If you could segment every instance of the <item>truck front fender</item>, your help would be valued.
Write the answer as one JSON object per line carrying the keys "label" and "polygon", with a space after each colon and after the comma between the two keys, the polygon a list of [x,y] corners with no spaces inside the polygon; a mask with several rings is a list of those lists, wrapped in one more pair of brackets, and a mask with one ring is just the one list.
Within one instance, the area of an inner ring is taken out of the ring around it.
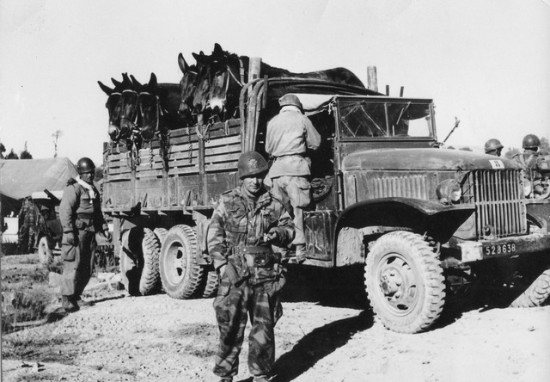
{"label": "truck front fender", "polygon": [[359,229],[367,227],[394,227],[404,229],[409,229],[416,232],[427,232],[438,241],[446,242],[453,234],[476,210],[473,204],[464,204],[447,206],[433,201],[396,197],[362,201],[347,207],[339,217],[336,223],[334,243],[338,242],[338,233],[344,227],[349,227]]}

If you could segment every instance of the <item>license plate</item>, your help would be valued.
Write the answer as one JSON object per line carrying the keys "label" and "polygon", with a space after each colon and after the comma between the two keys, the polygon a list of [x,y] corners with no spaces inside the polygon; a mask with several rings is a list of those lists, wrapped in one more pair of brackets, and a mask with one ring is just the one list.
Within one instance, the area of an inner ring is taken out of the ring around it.
{"label": "license plate", "polygon": [[489,245],[483,246],[484,255],[487,256],[495,256],[511,254],[516,253],[517,249],[516,244],[512,243],[505,243],[507,244]]}

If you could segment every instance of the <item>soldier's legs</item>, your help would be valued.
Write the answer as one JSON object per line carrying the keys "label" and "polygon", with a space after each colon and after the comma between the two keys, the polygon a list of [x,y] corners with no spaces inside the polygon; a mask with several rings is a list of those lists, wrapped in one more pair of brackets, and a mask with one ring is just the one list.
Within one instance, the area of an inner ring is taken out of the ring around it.
{"label": "soldier's legs", "polygon": [[90,259],[91,257],[90,245],[93,233],[85,231],[79,231],[78,239],[79,243],[75,247],[67,243],[62,243],[63,272],[61,284],[61,295],[75,297],[79,295],[88,282],[91,275]]}
{"label": "soldier's legs", "polygon": [[270,375],[275,359],[275,349],[274,326],[282,314],[282,307],[279,298],[279,292],[272,292],[274,283],[267,283],[255,288],[250,307],[250,317],[252,326],[249,336],[249,350],[248,365],[251,374],[255,376],[266,375]]}
{"label": "soldier's legs", "polygon": [[94,254],[93,250],[95,237],[95,233],[91,232],[83,231],[86,233],[78,236],[82,238],[81,242],[80,253],[80,259],[77,270],[75,296],[77,299],[80,296],[87,285],[92,275],[94,267]]}
{"label": "soldier's legs", "polygon": [[214,306],[220,334],[218,350],[215,359],[214,374],[221,377],[233,377],[238,373],[239,359],[239,355],[241,351],[247,319],[247,303],[251,292],[249,287],[244,283],[238,287],[231,285],[231,282],[227,279],[227,275],[223,275],[218,290],[218,294],[214,301]]}
{"label": "soldier's legs", "polygon": [[306,241],[305,236],[303,214],[303,210],[302,208],[307,206],[311,203],[310,190],[310,183],[305,177],[287,176],[282,176],[273,179],[273,187],[272,192],[284,201],[288,200],[292,206],[294,215],[295,235],[293,242],[297,247],[301,246],[305,246]]}
{"label": "soldier's legs", "polygon": [[28,253],[29,230],[29,226],[24,224],[20,227],[19,234],[19,249],[20,253]]}

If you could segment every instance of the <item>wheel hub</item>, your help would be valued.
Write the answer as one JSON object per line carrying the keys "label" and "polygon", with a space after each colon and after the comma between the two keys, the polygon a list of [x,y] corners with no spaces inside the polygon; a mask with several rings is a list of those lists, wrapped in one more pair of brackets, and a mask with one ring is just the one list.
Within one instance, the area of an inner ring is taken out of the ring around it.
{"label": "wheel hub", "polygon": [[415,305],[418,297],[416,291],[417,287],[414,272],[410,265],[403,257],[398,254],[392,254],[383,261],[379,269],[379,285],[382,293],[389,305],[389,308],[401,312],[411,310]]}

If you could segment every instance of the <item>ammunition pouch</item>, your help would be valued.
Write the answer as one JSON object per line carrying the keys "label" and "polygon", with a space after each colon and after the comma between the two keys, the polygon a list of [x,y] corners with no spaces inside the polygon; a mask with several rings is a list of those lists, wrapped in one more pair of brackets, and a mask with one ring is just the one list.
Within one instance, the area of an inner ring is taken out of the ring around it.
{"label": "ammunition pouch", "polygon": [[282,272],[281,259],[281,254],[273,252],[270,246],[237,246],[232,248],[232,253],[229,258],[230,263],[234,266],[240,279],[234,284],[237,285],[247,280],[250,285],[258,285],[270,281],[277,281]]}
{"label": "ammunition pouch", "polygon": [[77,217],[75,221],[75,228],[78,230],[84,230],[90,227],[92,231],[94,227],[93,220],[93,215],[89,214],[77,214]]}

